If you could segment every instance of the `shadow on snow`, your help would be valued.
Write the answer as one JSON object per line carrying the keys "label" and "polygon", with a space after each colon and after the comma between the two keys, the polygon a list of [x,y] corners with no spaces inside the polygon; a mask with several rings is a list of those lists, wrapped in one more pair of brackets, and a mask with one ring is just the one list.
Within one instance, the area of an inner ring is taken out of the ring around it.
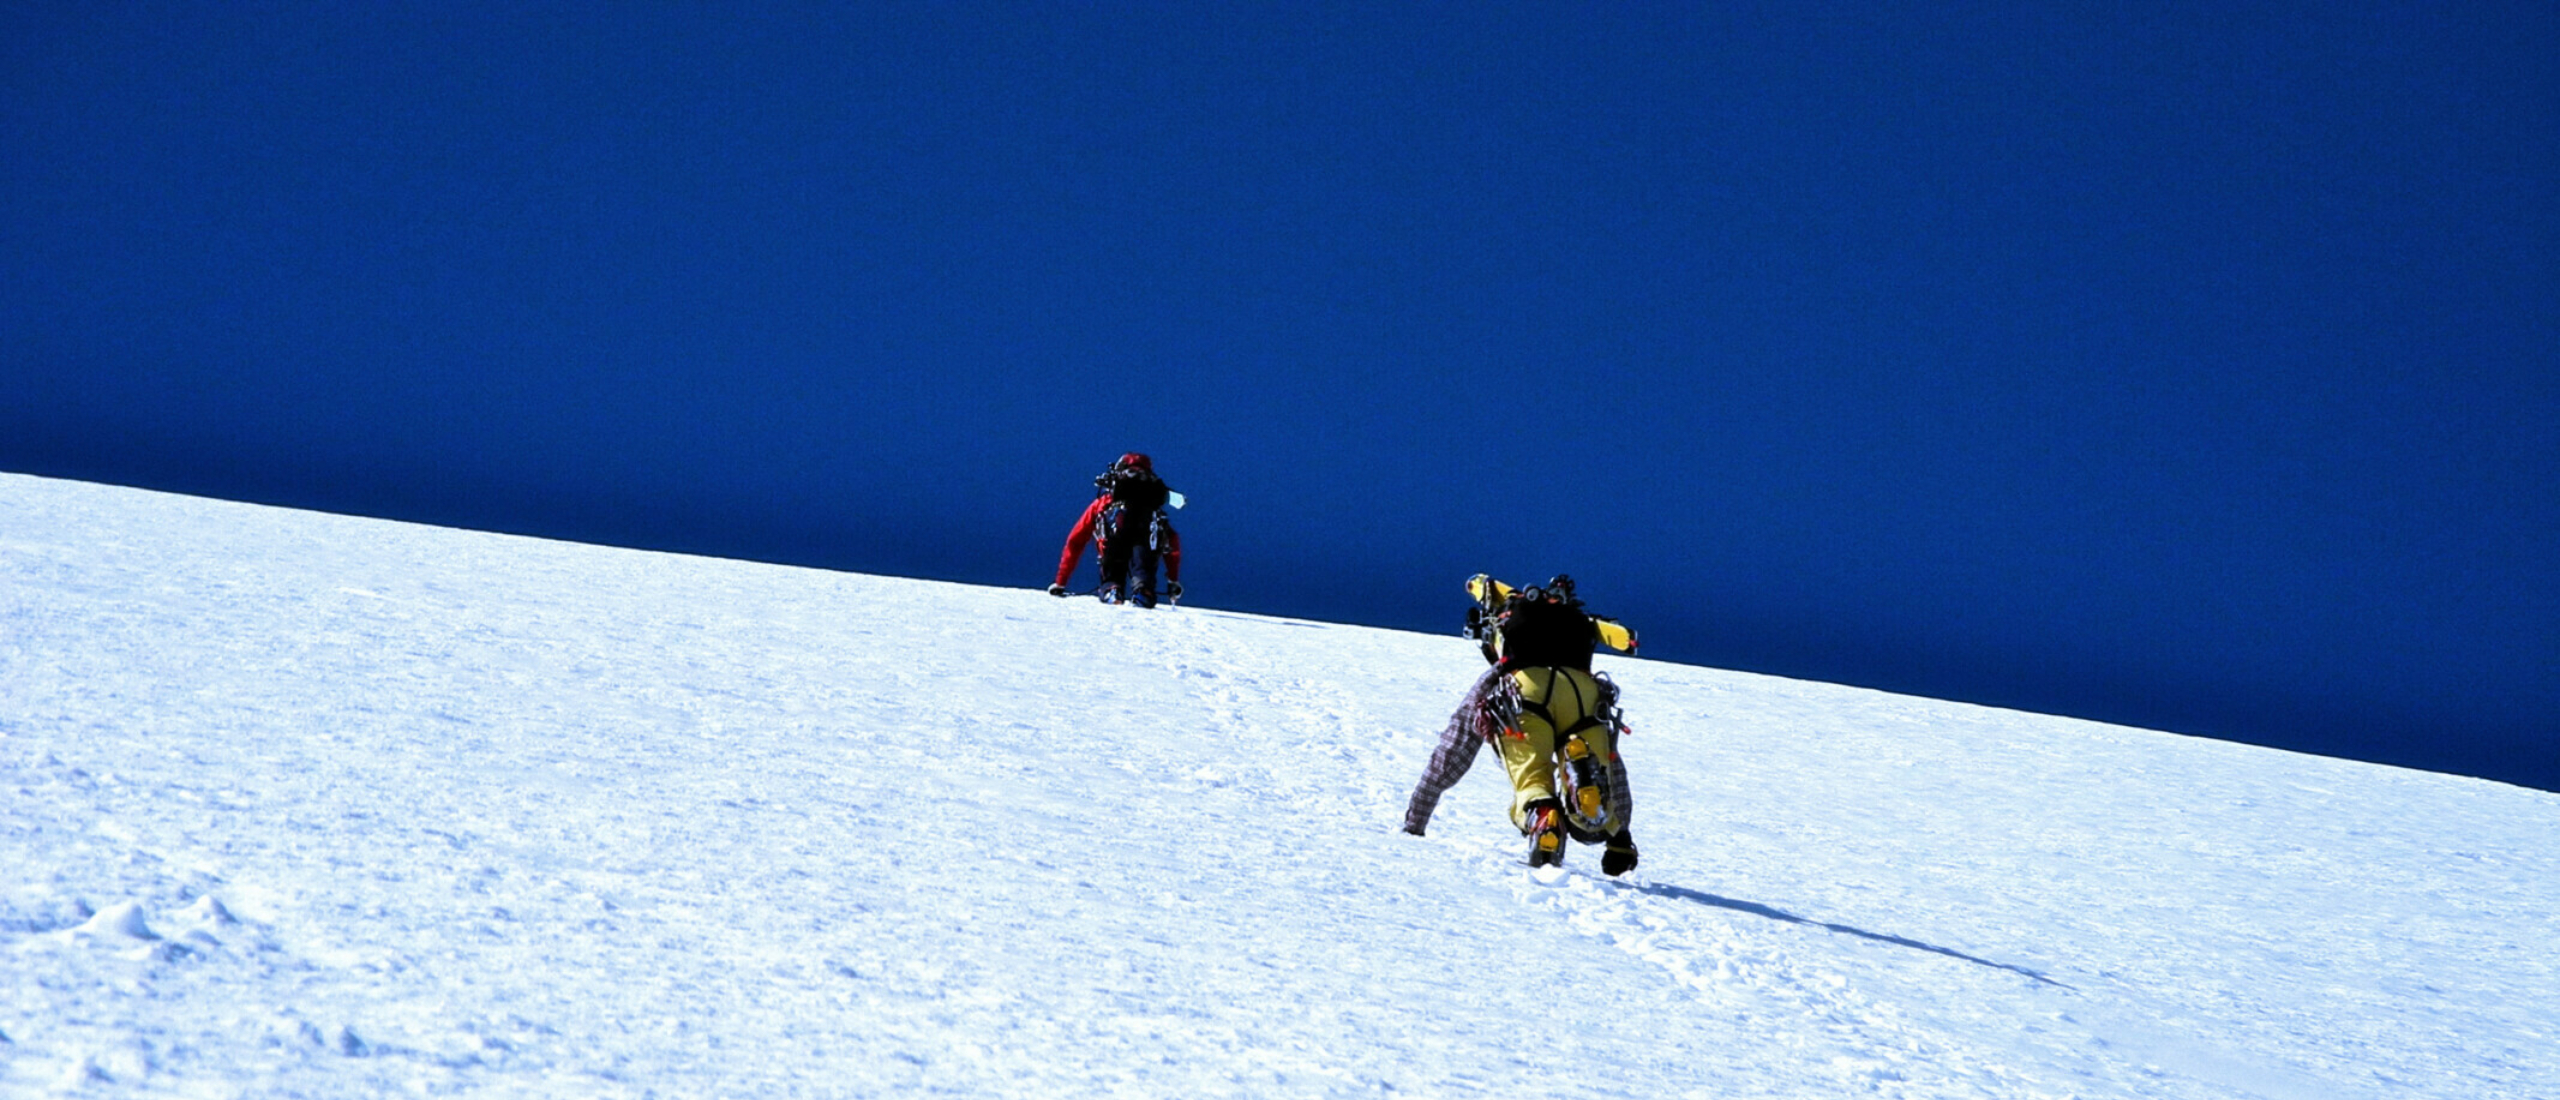
{"label": "shadow on snow", "polygon": [[1804,925],[1884,943],[1930,952],[1971,963],[2023,975],[2041,983],[2067,989],[2074,988],[2031,969],[1984,959],[1951,949],[1899,936],[1873,932],[1847,925],[1811,920],[1758,903],[1724,897],[1676,885],[1648,883],[1621,885],[1643,893],[1717,907],[1793,924]]}

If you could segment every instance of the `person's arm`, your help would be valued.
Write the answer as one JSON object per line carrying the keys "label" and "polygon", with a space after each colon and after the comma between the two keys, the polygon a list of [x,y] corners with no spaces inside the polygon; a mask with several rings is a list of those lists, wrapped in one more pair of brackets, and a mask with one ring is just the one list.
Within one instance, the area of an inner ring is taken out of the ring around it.
{"label": "person's arm", "polygon": [[1095,525],[1109,498],[1099,495],[1087,508],[1071,531],[1061,555],[1052,588],[1060,588],[1066,584],[1078,563],[1078,557],[1092,541]]}
{"label": "person's arm", "polygon": [[1165,525],[1166,543],[1162,556],[1168,582],[1179,584],[1182,557],[1180,536],[1177,531],[1168,521]]}
{"label": "person's arm", "polygon": [[1422,777],[1411,797],[1403,825],[1404,832],[1422,836],[1442,794],[1461,780],[1488,739],[1490,716],[1484,704],[1498,671],[1488,670],[1472,687],[1444,729]]}

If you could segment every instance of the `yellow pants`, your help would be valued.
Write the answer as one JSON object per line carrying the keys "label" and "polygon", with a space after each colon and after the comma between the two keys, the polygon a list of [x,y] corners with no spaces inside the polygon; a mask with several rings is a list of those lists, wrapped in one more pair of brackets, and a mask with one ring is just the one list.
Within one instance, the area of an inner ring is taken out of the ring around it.
{"label": "yellow pants", "polygon": [[1515,792],[1511,813],[1515,825],[1527,831],[1525,808],[1536,800],[1559,800],[1555,771],[1563,734],[1569,732],[1603,763],[1615,761],[1610,729],[1605,722],[1596,722],[1601,693],[1597,680],[1586,670],[1533,667],[1509,673],[1522,706],[1516,726],[1502,732],[1498,746]]}

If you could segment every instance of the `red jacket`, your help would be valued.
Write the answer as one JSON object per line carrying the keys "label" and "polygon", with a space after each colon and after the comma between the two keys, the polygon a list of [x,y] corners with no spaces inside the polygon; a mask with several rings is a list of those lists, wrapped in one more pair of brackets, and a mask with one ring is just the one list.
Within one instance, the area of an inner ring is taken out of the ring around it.
{"label": "red jacket", "polygon": [[[1103,512],[1113,501],[1107,494],[1095,499],[1083,513],[1070,533],[1060,559],[1053,585],[1065,586],[1073,572],[1079,556],[1094,540],[1095,529]],[[1181,559],[1179,534],[1168,523],[1166,527],[1167,543],[1162,555],[1167,581],[1178,581]]]}

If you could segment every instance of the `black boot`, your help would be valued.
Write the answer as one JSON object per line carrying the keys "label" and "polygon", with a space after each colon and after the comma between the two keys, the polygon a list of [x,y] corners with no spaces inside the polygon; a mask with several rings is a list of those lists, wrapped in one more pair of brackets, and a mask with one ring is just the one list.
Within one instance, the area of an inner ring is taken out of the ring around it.
{"label": "black boot", "polygon": [[1639,863],[1639,854],[1630,832],[1622,830],[1608,841],[1602,858],[1601,867],[1604,873],[1611,876],[1618,876],[1634,869]]}

